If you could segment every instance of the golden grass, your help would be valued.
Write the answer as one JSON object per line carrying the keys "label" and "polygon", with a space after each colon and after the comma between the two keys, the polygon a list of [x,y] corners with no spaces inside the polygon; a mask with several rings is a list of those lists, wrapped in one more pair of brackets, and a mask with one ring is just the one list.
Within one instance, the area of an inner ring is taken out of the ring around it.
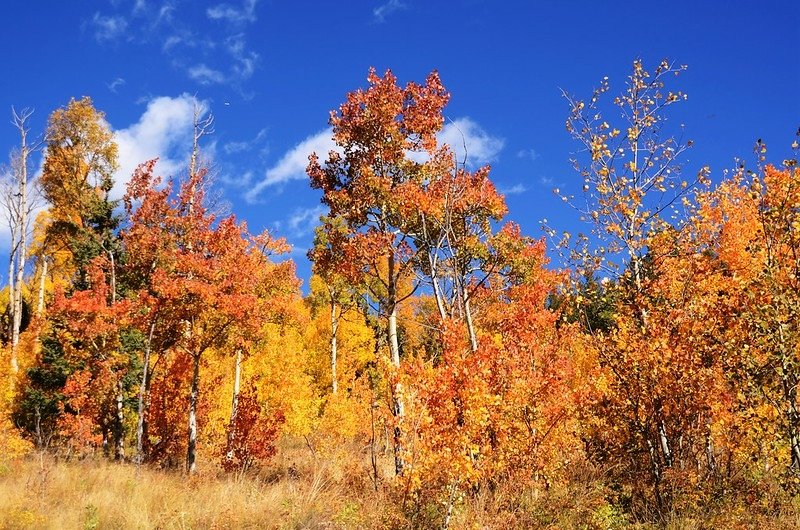
{"label": "golden grass", "polygon": [[290,464],[291,471],[272,468],[268,477],[238,477],[208,472],[189,478],[179,473],[142,468],[138,474],[134,465],[120,465],[100,459],[58,463],[45,454],[33,457],[4,464],[0,469],[0,528],[85,529],[190,529],[263,528],[285,529],[294,528],[355,528],[370,524],[362,511],[370,504],[361,499],[360,492],[346,491],[346,482],[334,480],[331,466],[324,462],[305,461]]}
{"label": "golden grass", "polygon": [[[274,461],[260,473],[239,477],[223,474],[206,461],[199,474],[189,478],[179,472],[143,468],[138,472],[134,465],[113,463],[100,458],[66,462],[41,454],[0,464],[0,529],[224,529],[255,528],[274,529],[439,528],[441,523],[442,506],[431,499],[416,499],[416,505],[400,509],[400,497],[389,479],[375,492],[364,453],[357,447],[341,446],[322,455],[314,453],[301,442],[284,440]],[[775,508],[749,504],[746,498],[736,498],[676,515],[662,524],[635,524],[608,501],[600,475],[589,470],[577,472],[570,484],[545,490],[508,484],[457,500],[449,528],[479,530],[527,528],[607,530],[623,528],[685,530],[698,528],[717,529],[781,529],[800,528],[800,511],[795,500],[767,495],[759,501]],[[383,456],[384,473],[389,476],[392,458]]]}

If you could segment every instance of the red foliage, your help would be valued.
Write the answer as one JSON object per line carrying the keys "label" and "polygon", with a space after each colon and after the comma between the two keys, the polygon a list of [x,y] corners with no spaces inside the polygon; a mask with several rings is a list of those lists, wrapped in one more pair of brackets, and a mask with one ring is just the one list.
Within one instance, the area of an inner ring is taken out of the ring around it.
{"label": "red foliage", "polygon": [[266,463],[276,452],[275,442],[279,434],[280,427],[284,421],[284,414],[279,411],[271,413],[258,401],[257,390],[254,385],[239,394],[235,415],[228,427],[228,442],[222,454],[221,465],[227,471],[243,471],[249,469],[255,462]]}

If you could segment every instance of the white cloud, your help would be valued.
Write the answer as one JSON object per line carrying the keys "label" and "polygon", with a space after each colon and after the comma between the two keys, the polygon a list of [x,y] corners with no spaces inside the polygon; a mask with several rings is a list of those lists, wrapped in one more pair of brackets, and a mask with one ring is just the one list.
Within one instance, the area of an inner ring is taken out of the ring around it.
{"label": "white cloud", "polygon": [[233,23],[250,23],[255,22],[256,18],[255,14],[256,0],[245,0],[241,8],[237,8],[225,3],[213,6],[207,9],[206,13],[208,18],[212,20],[224,20]]}
{"label": "white cloud", "polygon": [[118,77],[111,82],[106,84],[108,88],[112,93],[116,93],[117,89],[118,88],[126,83],[125,79],[119,77]]}
{"label": "white cloud", "polygon": [[517,158],[523,158],[528,159],[534,161],[540,158],[540,154],[536,150],[532,149],[524,149],[517,152]]}
{"label": "white cloud", "polygon": [[245,199],[249,202],[255,202],[259,194],[268,187],[285,183],[294,180],[301,180],[306,178],[305,170],[308,165],[308,156],[314,151],[323,161],[327,156],[328,152],[337,148],[332,138],[332,130],[328,128],[308,137],[291,149],[272,167],[267,170],[263,179],[245,194]]}
{"label": "white cloud", "polygon": [[300,208],[295,210],[290,216],[286,223],[286,225],[295,237],[298,237],[310,234],[319,223],[319,218],[328,212],[328,208],[322,205],[318,205],[310,208]]}
{"label": "white cloud", "polygon": [[490,135],[475,122],[467,117],[463,117],[447,123],[437,137],[439,144],[448,144],[460,163],[465,161],[468,166],[481,165],[495,160],[504,146],[504,139]]}
{"label": "white cloud", "polygon": [[135,0],[134,6],[132,12],[135,16],[141,13],[146,12],[148,8],[146,0]]}
{"label": "white cloud", "polygon": [[176,9],[175,5],[167,1],[159,8],[158,13],[153,24],[158,25],[164,23],[171,23],[173,19]]}
{"label": "white cloud", "polygon": [[[468,117],[463,117],[447,123],[437,135],[437,141],[439,145],[448,145],[455,156],[459,164],[465,164],[470,167],[480,166],[495,160],[504,146],[504,139],[490,135],[475,122]],[[412,160],[421,163],[429,159],[427,152],[407,152],[407,156]]]}
{"label": "white cloud", "polygon": [[235,77],[242,81],[250,78],[254,72],[259,56],[256,52],[247,50],[244,34],[237,34],[227,38],[225,42],[225,47],[234,62],[231,66],[231,70]]}
{"label": "white cloud", "polygon": [[383,23],[389,15],[406,8],[406,5],[399,0],[388,0],[387,2],[373,9],[373,13],[374,21],[378,23]]}
{"label": "white cloud", "polygon": [[[227,37],[223,44],[223,49],[230,57],[223,62],[229,65],[226,72],[211,67],[204,63],[200,63],[187,69],[187,73],[190,78],[202,85],[242,82],[250,78],[255,71],[259,56],[256,52],[247,49],[244,33]],[[165,49],[187,43],[186,39],[175,36],[165,41]],[[210,41],[204,44],[211,50],[217,47],[216,43]]]}
{"label": "white cloud", "polygon": [[[227,155],[248,152],[262,145],[267,135],[267,128],[262,128],[253,139],[244,141],[233,141],[225,143],[222,147],[222,149]],[[262,147],[261,152],[265,154],[266,147]]]}
{"label": "white cloud", "polygon": [[180,44],[184,41],[183,37],[179,35],[171,35],[165,39],[162,45],[162,51],[167,52],[174,47]]}
{"label": "white cloud", "polygon": [[222,72],[213,69],[202,63],[189,68],[188,73],[189,77],[202,85],[219,84],[226,82],[226,77]]}
{"label": "white cloud", "polygon": [[[470,167],[474,167],[486,164],[495,160],[504,146],[504,139],[490,135],[475,122],[466,116],[450,122],[445,125],[437,136],[438,145],[448,145],[455,156],[459,164],[465,164]],[[429,158],[426,152],[407,152],[409,158],[420,163],[425,161]]]}
{"label": "white cloud", "polygon": [[123,34],[127,27],[127,22],[125,18],[121,16],[106,16],[102,15],[97,11],[93,17],[91,23],[94,28],[94,33],[95,39],[99,42],[105,42],[114,40]]}
{"label": "white cloud", "polygon": [[[160,43],[162,52],[170,59],[173,66],[201,85],[226,84],[239,88],[242,83],[252,77],[258,66],[259,54],[247,46],[245,29],[256,21],[257,0],[245,0],[214,4],[204,12],[208,19],[226,22],[226,24],[213,24],[209,27],[201,27],[189,11],[195,9],[192,3],[170,0],[149,1],[145,0],[133,0],[133,7],[122,9],[123,2],[112,0],[111,5],[113,13],[97,13],[84,24],[92,30],[98,43],[114,42],[119,36],[125,35],[127,42],[139,45],[155,42]],[[131,5],[129,0],[124,5]]]}
{"label": "white cloud", "polygon": [[513,195],[521,194],[527,191],[527,188],[522,184],[519,183],[507,188],[500,189],[500,193],[506,196]]}
{"label": "white cloud", "polygon": [[194,108],[196,103],[202,104],[189,94],[184,94],[177,97],[160,97],[150,100],[145,111],[136,123],[114,132],[115,139],[119,147],[119,168],[115,176],[115,187],[112,195],[117,199],[124,194],[125,187],[133,172],[140,163],[159,157],[157,172],[165,177],[178,174],[185,167],[191,147]]}

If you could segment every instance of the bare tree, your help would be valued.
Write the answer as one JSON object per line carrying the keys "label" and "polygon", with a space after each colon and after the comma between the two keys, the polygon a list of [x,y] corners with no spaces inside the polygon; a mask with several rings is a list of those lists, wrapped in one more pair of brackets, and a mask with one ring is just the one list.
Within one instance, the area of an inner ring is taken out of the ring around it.
{"label": "bare tree", "polygon": [[[214,117],[210,112],[205,114],[206,109],[195,100],[193,120],[193,141],[189,167],[189,177],[192,187],[189,194],[188,215],[192,216],[196,194],[195,185],[203,185],[204,178],[198,178],[198,171],[198,162],[200,153],[199,142],[201,138],[214,132],[213,125]],[[196,467],[197,421],[196,415],[199,391],[199,380],[200,356],[193,353],[193,373],[189,398],[188,441],[186,468],[189,474],[195,473]],[[194,317],[185,322],[186,328],[185,334],[187,339],[191,339],[194,322]],[[190,254],[193,250],[193,243],[190,237],[187,244]],[[235,391],[233,398],[235,404],[238,400],[238,395]]]}
{"label": "bare tree", "polygon": [[27,257],[26,253],[31,222],[32,213],[38,205],[38,194],[35,180],[31,180],[29,176],[30,155],[41,147],[41,139],[29,143],[28,135],[29,131],[28,122],[34,110],[26,108],[19,112],[12,107],[12,125],[17,129],[20,136],[20,146],[12,153],[10,170],[5,177],[0,195],[11,235],[9,262],[10,324],[9,334],[11,341],[11,370],[15,373],[19,370],[17,350],[22,322],[23,311],[22,288]]}

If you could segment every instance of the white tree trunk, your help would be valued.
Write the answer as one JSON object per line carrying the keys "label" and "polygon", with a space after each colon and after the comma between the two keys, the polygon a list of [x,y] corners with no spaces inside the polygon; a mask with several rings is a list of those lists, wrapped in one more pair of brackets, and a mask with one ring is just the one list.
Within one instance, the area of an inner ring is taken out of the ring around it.
{"label": "white tree trunk", "polygon": [[187,473],[193,475],[196,471],[196,457],[197,435],[197,407],[199,391],[199,379],[200,355],[193,353],[193,371],[189,403],[188,424],[188,437],[186,467]]}
{"label": "white tree trunk", "polygon": [[337,369],[337,362],[338,348],[337,341],[339,321],[336,311],[338,304],[331,298],[331,331],[330,346],[332,381],[332,393],[336,395],[338,390]]}
{"label": "white tree trunk", "polygon": [[143,372],[139,390],[137,413],[137,451],[136,458],[137,468],[142,464],[144,456],[143,451],[144,425],[147,404],[146,399],[146,394],[148,385],[150,356],[153,336],[155,328],[155,322],[151,324],[149,335],[145,347],[143,366]]}
{"label": "white tree trunk", "polygon": [[124,398],[123,393],[124,389],[122,380],[119,379],[116,400],[116,414],[114,430],[115,430],[115,459],[122,462],[125,458],[124,427],[124,410],[123,406]]}
{"label": "white tree trunk", "polygon": [[[388,320],[387,332],[392,364],[396,370],[400,368],[400,355],[397,331],[397,277],[396,277],[394,256],[390,254],[388,262],[388,294],[387,298]],[[394,437],[395,471],[397,475],[401,475],[404,467],[404,460],[402,440],[402,423],[404,416],[404,406],[402,398],[402,385],[397,381],[393,388],[393,394],[392,398],[395,418]]]}
{"label": "white tree trunk", "polygon": [[[31,113],[26,110],[19,114],[12,109],[13,118],[12,122],[18,130],[20,137],[20,150],[13,169],[16,178],[17,190],[15,196],[12,200],[14,204],[16,230],[11,231],[16,233],[16,238],[12,238],[12,247],[11,266],[16,265],[15,271],[9,270],[15,276],[10,294],[12,306],[11,353],[11,366],[13,374],[18,372],[18,348],[20,331],[22,320],[22,292],[24,271],[26,260],[26,254],[28,214],[28,158],[30,150],[27,140],[27,133],[26,122]],[[11,276],[9,282],[11,288]]]}
{"label": "white tree trunk", "polygon": [[46,279],[48,268],[48,262],[47,258],[43,256],[42,258],[41,273],[39,284],[37,307],[37,315],[41,316],[44,310],[44,299]]}
{"label": "white tree trunk", "polygon": [[240,389],[241,372],[242,352],[238,347],[236,351],[235,372],[232,400],[228,434],[226,458],[230,463],[233,459],[233,446],[235,435],[236,425],[236,421],[238,410],[238,404]]}

